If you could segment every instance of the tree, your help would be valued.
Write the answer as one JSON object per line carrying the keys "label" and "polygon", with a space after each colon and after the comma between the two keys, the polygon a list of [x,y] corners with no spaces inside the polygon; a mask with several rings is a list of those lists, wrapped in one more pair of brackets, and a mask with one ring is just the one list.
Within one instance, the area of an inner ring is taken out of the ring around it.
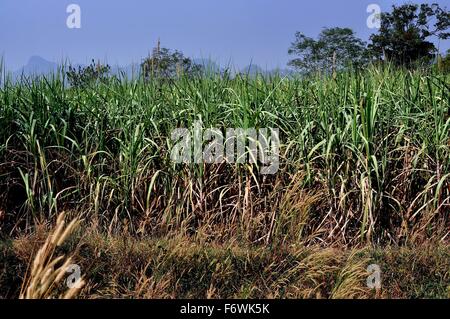
{"label": "tree", "polygon": [[446,56],[442,57],[440,54],[438,57],[438,70],[444,73],[450,73],[450,49],[448,50],[447,51]]}
{"label": "tree", "polygon": [[291,61],[287,64],[300,70],[308,72],[337,70],[342,69],[349,65],[360,66],[367,62],[366,47],[365,42],[360,39],[355,35],[354,31],[348,28],[326,28],[320,34],[317,40],[306,36],[298,31],[296,34],[296,40],[292,44],[288,52],[291,55],[299,56]]}
{"label": "tree", "polygon": [[78,69],[74,67],[70,66],[68,71],[66,73],[69,84],[74,87],[85,87],[94,83],[103,82],[107,80],[110,69],[110,65],[103,65],[92,60],[91,64],[86,67],[78,66]]}
{"label": "tree", "polygon": [[433,43],[427,40],[434,35],[440,39],[448,39],[450,35],[448,31],[450,24],[450,13],[444,9],[440,8],[438,4],[405,4],[398,7],[394,5],[391,13],[381,13],[381,26],[378,33],[370,37],[371,42],[369,48],[374,56],[380,60],[386,59],[398,65],[410,66],[419,61],[430,62],[436,53],[436,49]]}
{"label": "tree", "polygon": [[189,58],[184,56],[183,53],[177,50],[171,50],[167,48],[160,48],[160,45],[158,41],[158,46],[152,50],[152,54],[143,61],[141,65],[142,73],[145,79],[148,79],[152,77],[167,79],[182,75],[192,76],[201,73],[202,67],[194,62]]}

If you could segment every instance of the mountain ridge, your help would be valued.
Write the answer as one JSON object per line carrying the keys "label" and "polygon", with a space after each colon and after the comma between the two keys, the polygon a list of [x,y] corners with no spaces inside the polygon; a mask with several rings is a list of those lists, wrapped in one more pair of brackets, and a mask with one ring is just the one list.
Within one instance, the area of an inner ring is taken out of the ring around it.
{"label": "mountain ridge", "polygon": [[[60,64],[48,60],[38,55],[34,55],[29,58],[27,63],[16,71],[8,72],[12,74],[14,79],[18,79],[22,76],[29,76],[46,75],[54,73],[60,70]],[[281,76],[288,76],[294,73],[292,70],[282,68],[278,68],[267,70],[265,70],[257,64],[250,64],[242,68],[238,69],[233,72],[235,74],[241,74],[251,76],[256,76],[257,74],[268,75],[272,75],[277,74]],[[121,74],[130,78],[140,74],[140,65],[137,63],[132,63],[124,66],[116,65],[111,66],[111,74],[116,75]],[[193,58],[192,61],[203,66],[207,72],[214,73],[222,73],[226,70],[233,69],[229,67],[224,68],[214,61],[210,59],[198,58]],[[87,65],[78,63],[76,64],[69,64],[76,68],[85,66]]]}

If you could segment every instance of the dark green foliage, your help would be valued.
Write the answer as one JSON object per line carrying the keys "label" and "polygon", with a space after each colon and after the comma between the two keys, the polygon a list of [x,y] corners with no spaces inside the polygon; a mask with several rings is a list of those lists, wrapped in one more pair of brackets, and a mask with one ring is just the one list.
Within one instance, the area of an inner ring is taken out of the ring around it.
{"label": "dark green foliage", "polygon": [[183,53],[177,50],[171,50],[167,48],[160,48],[158,44],[158,47],[154,48],[151,56],[147,57],[142,63],[141,66],[143,77],[147,80],[151,78],[168,79],[183,75],[189,77],[200,74],[202,67],[194,62],[189,58],[184,56]]}
{"label": "dark green foliage", "polygon": [[360,66],[367,63],[367,59],[365,47],[365,43],[355,35],[354,31],[348,28],[327,28],[321,32],[317,40],[312,39],[299,32],[296,33],[296,39],[292,44],[288,54],[298,56],[290,61],[289,65],[306,72],[325,71],[329,71],[333,69],[342,69],[350,65],[355,66]]}
{"label": "dark green foliage", "polygon": [[92,60],[91,64],[86,67],[78,66],[78,68],[73,67],[69,65],[69,71],[66,72],[67,78],[71,86],[76,87],[85,87],[99,82],[103,82],[107,80],[110,69],[110,65],[103,65]]}
{"label": "dark green foliage", "polygon": [[439,71],[443,72],[444,73],[450,73],[450,50],[448,50],[446,56],[443,57],[439,56],[438,65]]}
{"label": "dark green foliage", "polygon": [[381,27],[378,33],[371,36],[369,48],[376,59],[387,59],[391,61],[396,65],[413,66],[418,62],[429,63],[435,55],[436,51],[435,45],[430,41],[430,37],[436,36],[440,39],[448,39],[450,35],[448,31],[450,26],[450,13],[445,9],[436,4],[431,5],[427,4],[406,4],[399,6],[393,6],[392,13],[381,13]]}

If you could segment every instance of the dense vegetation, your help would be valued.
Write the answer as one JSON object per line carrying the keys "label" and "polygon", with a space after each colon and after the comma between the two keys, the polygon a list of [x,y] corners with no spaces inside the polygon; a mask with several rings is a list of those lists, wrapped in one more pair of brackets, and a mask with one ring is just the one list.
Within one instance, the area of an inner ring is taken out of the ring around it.
{"label": "dense vegetation", "polygon": [[[334,80],[323,78],[290,79],[282,78],[230,78],[216,77],[189,79],[180,78],[171,82],[113,80],[81,88],[67,88],[61,78],[29,80],[14,85],[6,81],[1,88],[1,204],[5,214],[2,231],[8,233],[26,228],[36,218],[47,219],[64,210],[77,210],[107,229],[115,229],[123,220],[128,220],[130,229],[138,233],[166,235],[172,233],[201,234],[212,239],[236,239],[260,242],[303,240],[313,243],[400,243],[418,239],[445,238],[449,202],[449,101],[448,76],[417,71],[413,72],[374,67],[362,73],[343,72]],[[206,127],[233,128],[272,127],[281,129],[281,168],[275,176],[261,177],[256,166],[227,164],[213,165],[174,165],[170,159],[170,132],[177,127],[191,128],[196,119],[201,119]]]}
{"label": "dense vegetation", "polygon": [[[219,277],[244,267],[248,273],[234,285],[212,296],[271,296],[261,290],[266,272],[258,273],[261,269],[289,276],[272,284],[283,287],[296,280],[291,267],[299,264],[292,259],[283,269],[277,267],[291,259],[306,258],[305,247],[335,247],[342,250],[342,260],[331,265],[332,249],[319,254],[315,272],[327,274],[321,267],[329,267],[330,285],[319,291],[309,287],[291,294],[280,288],[277,296],[333,296],[341,270],[347,275],[345,248],[354,247],[381,247],[364,254],[365,258],[383,250],[380,256],[388,256],[387,246],[408,246],[408,254],[418,254],[424,245],[434,245],[448,254],[448,238],[450,202],[450,123],[449,75],[427,70],[408,71],[385,65],[371,67],[364,71],[340,71],[333,77],[317,74],[304,78],[252,77],[218,75],[160,80],[124,79],[112,78],[76,87],[67,86],[63,74],[45,78],[32,78],[13,83],[3,74],[0,93],[0,234],[5,244],[1,258],[6,261],[0,280],[7,280],[11,293],[17,292],[8,274],[11,268],[23,276],[25,270],[16,259],[30,251],[19,248],[38,242],[36,226],[51,223],[63,211],[82,218],[83,232],[77,235],[82,247],[76,248],[80,260],[116,249],[114,242],[122,241],[132,255],[137,246],[162,241],[159,257],[174,256],[175,252],[165,255],[167,242],[185,247],[186,257],[174,257],[175,268],[151,268],[159,277],[151,280],[168,280],[163,296],[181,296],[201,294],[209,289],[187,292],[192,282],[174,284],[170,276],[190,273],[188,259],[200,247],[228,247],[235,252],[231,255],[214,252],[205,257],[216,269],[210,269],[212,276],[203,276],[201,271],[189,280],[208,287],[226,279]],[[175,164],[170,160],[171,130],[180,127],[191,128],[196,119],[201,119],[205,127],[230,128],[279,128],[281,142],[280,169],[276,175],[260,175],[257,164]],[[434,269],[439,277],[432,285],[407,294],[386,291],[384,296],[444,296],[449,285],[448,258],[439,257],[441,270]],[[252,270],[236,259],[247,251],[254,251],[264,266]],[[84,278],[92,281],[85,295],[96,294],[95,267],[91,265]],[[118,288],[120,281],[115,283],[105,295],[127,295]],[[364,271],[367,259],[356,259],[358,271]],[[143,268],[139,269],[126,269],[136,277]],[[261,293],[241,292],[246,287]],[[405,270],[404,279],[413,275]],[[402,285],[395,281],[385,285]]]}
{"label": "dense vegetation", "polygon": [[355,67],[366,67],[370,62],[379,61],[388,61],[393,64],[411,69],[434,63],[442,57],[433,40],[446,40],[450,38],[450,13],[446,7],[442,7],[435,3],[431,4],[416,4],[409,3],[401,5],[393,5],[390,12],[383,12],[371,22],[377,21],[380,25],[376,32],[371,35],[368,43],[357,37],[353,29],[336,27],[323,29],[316,39],[311,38],[300,32],[296,32],[295,39],[288,52],[295,57],[288,63],[293,67],[306,73],[318,71],[325,72],[333,72],[337,69],[345,68],[349,65]]}

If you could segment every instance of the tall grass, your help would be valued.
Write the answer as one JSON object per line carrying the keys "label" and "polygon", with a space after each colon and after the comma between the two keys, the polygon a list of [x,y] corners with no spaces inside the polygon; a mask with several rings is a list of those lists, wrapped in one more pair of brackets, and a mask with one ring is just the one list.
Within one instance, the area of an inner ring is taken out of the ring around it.
{"label": "tall grass", "polygon": [[[0,208],[6,212],[6,228],[11,234],[29,226],[36,220],[48,219],[67,209],[81,212],[85,218],[109,233],[122,232],[124,228],[136,235],[165,236],[186,235],[210,241],[238,240],[261,244],[301,242],[307,244],[340,244],[348,246],[366,243],[405,243],[432,239],[448,241],[450,195],[450,161],[449,76],[429,71],[408,71],[374,66],[362,72],[346,71],[329,78],[317,76],[305,78],[259,77],[215,75],[195,79],[183,77],[169,81],[116,78],[84,88],[67,87],[62,76],[25,79],[15,84],[6,78],[0,90]],[[171,131],[178,127],[191,128],[199,118],[205,127],[230,128],[279,128],[282,142],[280,171],[272,176],[261,176],[255,164],[175,164],[170,161]]]}
{"label": "tall grass", "polygon": [[[27,275],[21,290],[20,299],[41,299],[53,297],[58,287],[58,285],[65,276],[67,270],[72,263],[72,256],[65,259],[63,255],[58,257],[54,257],[56,249],[62,245],[78,226],[80,221],[76,219],[72,220],[66,227],[65,222],[65,214],[61,213],[57,219],[55,229],[47,238],[43,245],[36,254],[32,263],[27,271]],[[58,298],[70,299],[76,296],[84,283],[80,277],[78,286],[72,286],[63,294]]]}

